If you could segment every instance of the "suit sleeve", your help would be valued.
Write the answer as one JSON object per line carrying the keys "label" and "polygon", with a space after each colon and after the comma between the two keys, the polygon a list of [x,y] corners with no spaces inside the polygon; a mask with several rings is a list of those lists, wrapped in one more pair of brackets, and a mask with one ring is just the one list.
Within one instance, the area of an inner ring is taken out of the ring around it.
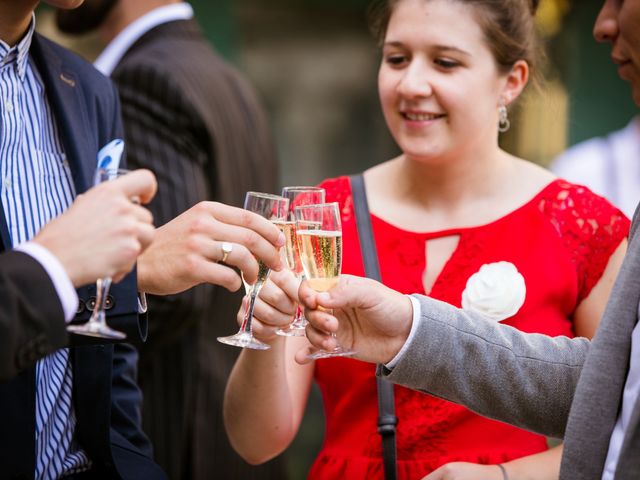
{"label": "suit sleeve", "polygon": [[415,295],[421,306],[421,318],[413,337],[392,371],[380,366],[378,373],[391,381],[462,405],[482,415],[546,435],[559,438],[563,437],[576,386],[591,342],[584,338],[551,337],[539,334],[528,334],[506,325],[500,324],[427,297]]}
{"label": "suit sleeve", "polygon": [[0,381],[5,381],[13,377],[20,371],[32,365],[40,358],[65,345],[67,341],[63,309],[52,281],[42,266],[29,255],[19,252],[4,252],[0,256]]}

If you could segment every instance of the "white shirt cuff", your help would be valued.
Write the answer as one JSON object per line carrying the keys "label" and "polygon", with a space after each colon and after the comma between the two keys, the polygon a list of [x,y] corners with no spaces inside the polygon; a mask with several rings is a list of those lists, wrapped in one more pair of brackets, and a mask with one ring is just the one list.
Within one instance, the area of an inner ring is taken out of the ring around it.
{"label": "white shirt cuff", "polygon": [[34,242],[27,242],[17,246],[14,251],[20,251],[31,256],[42,265],[49,276],[54,286],[62,305],[66,322],[69,323],[75,316],[78,306],[79,300],[75,289],[68,275],[59,260],[48,250],[44,247]]}
{"label": "white shirt cuff", "polygon": [[398,362],[404,353],[407,349],[412,340],[415,335],[416,328],[421,318],[421,306],[418,300],[411,295],[407,295],[411,301],[413,309],[412,327],[406,341],[400,350],[393,359],[390,360],[385,366],[387,369],[392,370]]}

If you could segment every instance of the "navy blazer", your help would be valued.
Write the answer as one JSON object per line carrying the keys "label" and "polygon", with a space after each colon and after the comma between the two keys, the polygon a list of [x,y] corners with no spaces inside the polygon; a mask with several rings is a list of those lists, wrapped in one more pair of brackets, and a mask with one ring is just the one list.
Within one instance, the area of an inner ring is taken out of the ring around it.
{"label": "navy blazer", "polygon": [[[135,381],[136,375],[137,353],[127,344],[99,343],[86,337],[72,335],[70,339],[74,403],[77,420],[76,439],[92,460],[96,474],[106,478],[157,479],[167,477],[151,459],[151,445],[141,429],[140,414],[141,397]],[[112,83],[81,58],[35,33],[29,56],[42,78],[71,170],[76,191],[81,194],[91,186],[99,149],[114,138],[123,138],[118,97]],[[22,372],[13,380],[0,386],[0,478],[32,478],[35,470],[35,368],[30,368]],[[139,319],[135,271],[110,289],[114,305],[108,313],[110,324],[127,332],[129,339],[143,339],[146,335],[146,317]],[[95,286],[79,289],[80,309],[75,321],[86,321],[89,314],[86,306],[95,292]],[[11,244],[4,214],[0,207],[0,251]]]}

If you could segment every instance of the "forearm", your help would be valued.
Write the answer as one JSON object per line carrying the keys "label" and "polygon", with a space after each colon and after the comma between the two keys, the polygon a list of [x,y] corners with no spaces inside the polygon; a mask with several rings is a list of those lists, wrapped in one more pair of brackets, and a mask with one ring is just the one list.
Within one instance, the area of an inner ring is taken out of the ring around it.
{"label": "forearm", "polygon": [[300,342],[297,338],[278,337],[271,342],[272,348],[267,351],[254,351],[247,349],[242,351],[230,375],[225,392],[223,415],[226,429],[232,446],[250,464],[260,464],[276,456],[286,449],[296,435],[306,403],[312,377],[313,365],[301,366],[295,364],[287,347],[287,341]]}
{"label": "forearm", "polygon": [[469,314],[448,304],[420,296],[422,317],[416,333],[405,353],[390,373],[383,368],[379,371],[392,381],[463,405],[485,416],[555,437],[562,437],[576,385],[590,342],[581,338],[575,339],[523,333],[511,327],[486,320],[476,315]]}
{"label": "forearm", "polygon": [[560,465],[563,448],[560,445],[540,453],[520,458],[514,460],[503,464],[508,476],[509,480],[557,480],[559,477]]}

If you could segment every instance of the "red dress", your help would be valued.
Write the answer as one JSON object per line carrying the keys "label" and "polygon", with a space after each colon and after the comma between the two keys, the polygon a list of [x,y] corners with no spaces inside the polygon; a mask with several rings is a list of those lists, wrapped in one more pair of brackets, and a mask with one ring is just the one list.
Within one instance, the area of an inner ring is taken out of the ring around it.
{"label": "red dress", "polygon": [[[524,303],[515,315],[503,322],[524,331],[574,337],[572,313],[601,277],[611,255],[628,233],[629,221],[618,209],[586,188],[556,179],[523,206],[497,220],[482,226],[423,233],[404,231],[372,215],[372,221],[383,283],[402,293],[424,293],[422,277],[426,265],[425,244],[427,240],[450,235],[459,235],[459,244],[434,284],[430,296],[459,307],[467,279],[485,264],[502,261],[512,262],[525,279],[526,293]],[[452,403],[395,385],[396,412],[399,418],[397,429],[398,480],[418,479],[445,463],[459,461],[487,464],[499,463],[545,450],[547,446],[544,437],[480,416]],[[309,479],[383,479],[381,441],[376,430],[377,406],[375,366],[349,358],[334,358],[316,361],[315,377],[323,396],[326,424],[324,444],[309,474]],[[328,201],[340,202],[343,231],[343,273],[363,276],[364,272],[352,205],[351,188],[347,176],[323,182]]]}

